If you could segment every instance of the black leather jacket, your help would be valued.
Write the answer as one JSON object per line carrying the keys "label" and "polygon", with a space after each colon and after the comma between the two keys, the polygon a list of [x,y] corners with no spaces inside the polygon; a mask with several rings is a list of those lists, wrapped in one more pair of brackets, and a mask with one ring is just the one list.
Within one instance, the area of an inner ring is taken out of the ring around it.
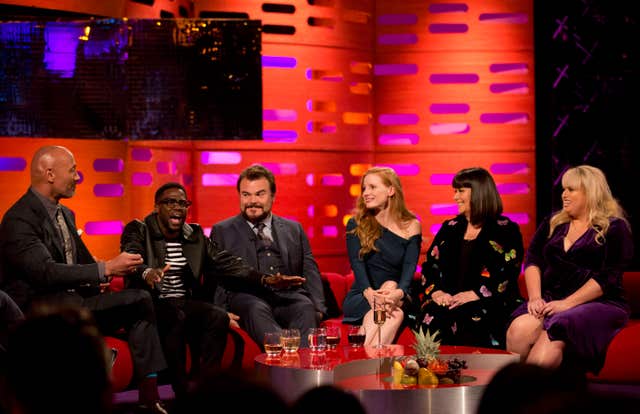
{"label": "black leather jacket", "polygon": [[[218,281],[223,277],[226,284],[237,284],[241,287],[260,285],[263,274],[247,264],[243,259],[217,247],[215,243],[205,236],[201,226],[194,223],[190,224],[184,223],[182,230],[181,239],[184,255],[188,263],[184,282],[191,297],[209,301],[213,301],[214,294]],[[150,289],[141,276],[146,268],[160,268],[164,267],[166,253],[166,241],[159,227],[155,212],[146,217],[144,221],[134,220],[126,225],[121,236],[121,251],[142,254],[144,262],[135,272],[127,276],[125,283],[127,287],[143,288]],[[157,290],[151,293],[158,294]]]}

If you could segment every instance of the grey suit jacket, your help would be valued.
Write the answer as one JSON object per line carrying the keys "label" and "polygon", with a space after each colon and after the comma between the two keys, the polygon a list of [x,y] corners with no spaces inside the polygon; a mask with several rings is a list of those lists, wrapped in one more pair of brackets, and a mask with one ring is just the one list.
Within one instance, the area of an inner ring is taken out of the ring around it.
{"label": "grey suit jacket", "polygon": [[[327,308],[325,304],[322,282],[317,264],[312,254],[309,241],[300,223],[272,214],[272,230],[275,234],[275,240],[280,250],[284,268],[283,274],[301,276],[307,279],[302,289],[309,293],[314,303],[317,311],[327,315]],[[243,216],[239,214],[215,224],[211,231],[211,239],[215,241],[219,247],[245,259],[253,268],[258,268],[258,262],[255,242],[256,236],[254,232],[249,226]]]}

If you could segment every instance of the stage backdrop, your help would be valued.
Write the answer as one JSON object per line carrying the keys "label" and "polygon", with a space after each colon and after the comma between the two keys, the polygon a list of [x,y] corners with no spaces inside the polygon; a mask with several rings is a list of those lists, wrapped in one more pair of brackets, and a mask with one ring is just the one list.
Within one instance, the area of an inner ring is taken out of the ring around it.
{"label": "stage backdrop", "polygon": [[37,7],[64,8],[73,13],[156,19],[162,12],[178,15],[185,6],[190,18],[243,18],[262,22],[262,141],[79,140],[72,136],[58,139],[2,138],[0,182],[5,190],[0,196],[0,212],[4,212],[28,187],[28,162],[33,151],[45,142],[66,145],[75,153],[83,179],[76,196],[67,202],[76,213],[86,241],[96,256],[103,258],[117,253],[121,227],[133,217],[143,218],[152,208],[153,191],[161,184],[172,179],[186,184],[195,203],[189,217],[209,229],[215,222],[239,212],[235,186],[238,172],[252,163],[261,162],[274,171],[279,185],[274,212],[303,222],[322,271],[349,272],[343,228],[358,195],[361,174],[371,165],[389,165],[401,175],[408,205],[422,220],[425,251],[442,221],[457,213],[450,182],[456,170],[475,165],[487,168],[493,173],[504,201],[506,213],[521,225],[526,244],[534,231],[536,213],[535,165],[533,28],[532,1],[478,0],[450,3],[431,1],[316,0],[279,3],[216,0],[188,2],[156,1],[150,6],[124,0],[109,10],[97,0],[93,10],[83,1],[28,2]]}

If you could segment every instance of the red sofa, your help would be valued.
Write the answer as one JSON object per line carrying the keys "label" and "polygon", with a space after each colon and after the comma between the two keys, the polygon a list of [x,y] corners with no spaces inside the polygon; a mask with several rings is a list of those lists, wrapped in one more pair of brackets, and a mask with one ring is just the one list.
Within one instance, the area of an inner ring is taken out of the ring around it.
{"label": "red sofa", "polygon": [[[223,358],[222,365],[224,368],[233,367],[239,369],[253,369],[255,356],[262,352],[260,348],[249,336],[245,331],[239,328],[234,328],[229,330],[225,352]],[[109,336],[105,338],[106,345],[110,348],[115,350],[116,355],[112,369],[112,384],[114,392],[118,392],[126,390],[131,387],[133,378],[133,366],[130,351],[124,337],[119,337]],[[124,284],[122,278],[114,278],[111,283],[110,289],[114,291],[120,290],[124,288]],[[189,355],[188,353],[188,366],[190,366]]]}
{"label": "red sofa", "polygon": [[[591,381],[600,383],[631,384],[640,385],[640,358],[636,356],[640,347],[640,272],[626,272],[623,279],[623,284],[632,312],[630,321],[614,338],[608,349],[604,367],[598,375],[588,375]],[[341,305],[354,279],[353,274],[343,275],[335,273],[323,273],[323,277],[327,280],[336,302]],[[404,345],[408,346],[414,342],[413,335],[409,329],[404,329],[399,335],[397,342]],[[526,297],[526,290],[523,275],[519,281],[521,291]],[[341,323],[341,317],[337,316],[326,321],[323,323]],[[343,341],[345,336],[343,331]]]}
{"label": "red sofa", "polygon": [[640,358],[637,351],[640,350],[640,271],[633,272],[625,272],[623,279],[623,286],[629,303],[631,308],[631,318],[628,324],[615,336],[608,349],[604,367],[598,375],[591,375],[590,379],[595,382],[609,383],[630,384],[640,385]]}
{"label": "red sofa", "polygon": [[[624,276],[624,286],[632,311],[632,318],[626,327],[614,338],[608,350],[605,364],[599,375],[589,375],[591,381],[601,383],[640,385],[640,359],[635,354],[640,347],[640,272],[626,272]],[[322,277],[325,290],[325,297],[329,310],[329,318],[323,324],[336,324],[342,327],[341,344],[347,344],[347,325],[342,324],[342,303],[354,280],[353,274],[344,275],[332,272],[323,272]],[[255,356],[261,352],[260,347],[241,329],[234,329],[230,331],[222,366],[228,367],[232,365],[246,369],[252,369]],[[108,345],[119,350],[113,369],[114,389],[118,391],[124,390],[130,386],[132,375],[131,359],[126,341],[108,336],[107,341]],[[408,329],[404,329],[398,336],[397,342],[408,347],[413,343],[413,333]],[[526,294],[523,277],[519,280],[521,290]]]}

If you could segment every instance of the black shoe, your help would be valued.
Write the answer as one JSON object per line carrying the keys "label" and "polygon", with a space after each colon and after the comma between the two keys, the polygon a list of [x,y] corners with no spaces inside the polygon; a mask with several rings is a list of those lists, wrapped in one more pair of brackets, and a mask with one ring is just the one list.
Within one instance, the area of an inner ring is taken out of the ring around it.
{"label": "black shoe", "polygon": [[143,404],[138,405],[138,409],[137,412],[141,414],[169,414],[169,410],[166,408],[165,404],[161,401],[154,401],[151,405]]}

